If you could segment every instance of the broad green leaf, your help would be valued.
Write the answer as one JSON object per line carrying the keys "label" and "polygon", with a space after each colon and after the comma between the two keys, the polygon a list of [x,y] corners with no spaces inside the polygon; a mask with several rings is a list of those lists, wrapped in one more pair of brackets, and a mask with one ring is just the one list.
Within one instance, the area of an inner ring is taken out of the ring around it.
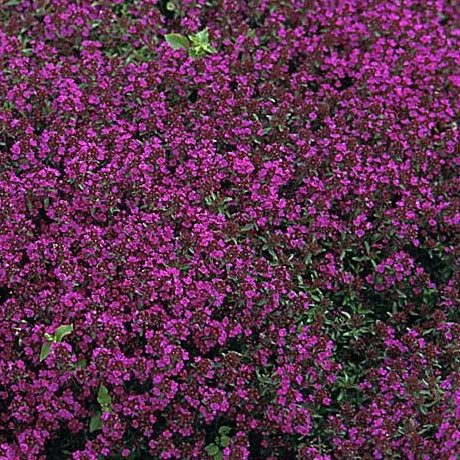
{"label": "broad green leaf", "polygon": [[41,362],[46,359],[49,355],[52,342],[50,341],[47,342],[42,345],[42,346],[40,354],[40,362]]}
{"label": "broad green leaf", "polygon": [[217,455],[220,451],[219,447],[215,444],[211,444],[206,447],[206,449],[207,453],[212,456],[213,456]]}
{"label": "broad green leaf", "polygon": [[51,342],[55,341],[55,336],[48,333],[45,333],[44,336],[47,340]]}
{"label": "broad green leaf", "polygon": [[55,332],[55,340],[58,342],[62,341],[63,337],[69,334],[73,331],[73,324],[69,324],[71,325],[62,325],[57,328]]}
{"label": "broad green leaf", "polygon": [[96,412],[90,420],[90,432],[91,432],[102,429],[102,424],[103,422],[101,416],[102,415],[100,411]]}
{"label": "broad green leaf", "polygon": [[214,460],[223,460],[223,454],[220,450],[218,453],[214,455]]}
{"label": "broad green leaf", "polygon": [[107,389],[102,383],[99,388],[97,400],[104,412],[105,411],[109,411],[111,407],[112,403],[112,400]]}
{"label": "broad green leaf", "polygon": [[176,34],[172,33],[174,34],[169,34],[165,35],[165,39],[170,46],[174,49],[184,48],[187,49],[189,48],[189,40],[185,37],[179,34]]}

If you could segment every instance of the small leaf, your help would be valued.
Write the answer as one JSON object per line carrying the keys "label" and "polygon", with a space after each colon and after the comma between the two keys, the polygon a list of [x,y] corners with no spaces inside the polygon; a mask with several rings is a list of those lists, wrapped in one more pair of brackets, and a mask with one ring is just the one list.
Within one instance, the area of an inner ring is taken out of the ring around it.
{"label": "small leaf", "polygon": [[187,38],[179,34],[167,34],[166,36],[165,34],[165,39],[170,46],[174,49],[178,49],[183,48],[188,49],[189,47],[189,42]]}
{"label": "small leaf", "polygon": [[214,460],[223,460],[223,454],[220,450],[218,453],[214,455]]}
{"label": "small leaf", "polygon": [[52,342],[50,341],[47,342],[42,345],[42,346],[40,354],[40,362],[41,362],[46,359],[49,355]]}
{"label": "small leaf", "polygon": [[209,41],[209,32],[207,28],[205,28],[205,29],[201,31],[196,33],[195,36],[197,39],[203,43],[208,43]]}
{"label": "small leaf", "polygon": [[112,403],[112,400],[107,389],[102,383],[99,388],[97,400],[104,412],[105,411],[109,411],[111,407]]}
{"label": "small leaf", "polygon": [[55,332],[55,340],[58,342],[62,341],[63,337],[69,334],[73,331],[73,324],[69,324],[71,325],[63,325],[58,327]]}
{"label": "small leaf", "polygon": [[219,447],[215,444],[211,444],[206,447],[206,449],[207,453],[212,456],[213,456],[217,455],[220,451]]}
{"label": "small leaf", "polygon": [[221,426],[218,431],[220,435],[222,435],[224,436],[229,434],[231,430],[231,428],[227,426]]}
{"label": "small leaf", "polygon": [[278,258],[275,252],[271,247],[270,249],[269,247],[268,252],[272,257],[275,261],[278,261]]}
{"label": "small leaf", "polygon": [[82,360],[77,361],[75,365],[78,368],[85,369],[87,365],[87,364],[85,359],[80,359]]}
{"label": "small leaf", "polygon": [[102,415],[100,411],[96,412],[90,420],[90,432],[91,432],[102,429],[102,424],[103,422],[101,416]]}
{"label": "small leaf", "polygon": [[48,341],[53,342],[55,341],[55,336],[48,333],[45,333],[44,336]]}
{"label": "small leaf", "polygon": [[220,444],[222,447],[226,447],[228,446],[230,442],[230,438],[227,436],[224,435],[220,437]]}

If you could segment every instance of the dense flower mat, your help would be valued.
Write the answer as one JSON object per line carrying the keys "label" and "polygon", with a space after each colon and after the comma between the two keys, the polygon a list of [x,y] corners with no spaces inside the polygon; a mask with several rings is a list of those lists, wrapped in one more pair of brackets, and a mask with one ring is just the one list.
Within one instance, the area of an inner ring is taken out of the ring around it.
{"label": "dense flower mat", "polygon": [[2,0],[0,6],[0,459],[392,459],[454,459],[460,450],[459,329],[459,175],[460,3],[454,0],[130,0]]}

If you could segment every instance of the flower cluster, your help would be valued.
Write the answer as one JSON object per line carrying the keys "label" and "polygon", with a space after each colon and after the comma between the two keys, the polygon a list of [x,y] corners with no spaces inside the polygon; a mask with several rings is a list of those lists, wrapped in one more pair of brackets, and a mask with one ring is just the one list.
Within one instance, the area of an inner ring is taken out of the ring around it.
{"label": "flower cluster", "polygon": [[[315,0],[8,0],[0,8],[0,459],[221,459],[433,459],[454,460],[460,452],[459,262],[460,208],[459,179],[460,11],[455,0],[346,0],[334,2]],[[171,46],[164,37],[202,37],[203,52],[190,53],[186,46]]]}

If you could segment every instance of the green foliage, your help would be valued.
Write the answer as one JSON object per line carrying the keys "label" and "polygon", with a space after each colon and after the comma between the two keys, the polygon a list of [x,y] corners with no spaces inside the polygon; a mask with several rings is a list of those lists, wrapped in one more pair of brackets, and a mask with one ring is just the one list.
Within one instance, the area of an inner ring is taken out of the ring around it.
{"label": "green foliage", "polygon": [[15,109],[15,103],[11,101],[5,100],[4,100],[2,109],[6,111],[11,112]]}
{"label": "green foliage", "polygon": [[40,362],[41,362],[49,356],[52,342],[50,341],[47,342],[42,345],[42,346],[40,354]]}
{"label": "green foliage", "polygon": [[55,332],[55,341],[59,342],[63,341],[62,340],[65,336],[70,334],[73,330],[73,324],[69,324],[71,325],[63,325],[58,327]]}
{"label": "green foliage", "polygon": [[185,37],[179,34],[173,33],[174,34],[169,34],[165,35],[165,39],[170,46],[174,49],[178,49],[183,48],[188,49],[190,45],[189,40]]}
{"label": "green foliage", "polygon": [[90,425],[89,427],[91,432],[102,429],[102,424],[103,422],[101,416],[102,415],[100,411],[97,411],[90,420]]}
{"label": "green foliage", "polygon": [[75,368],[79,368],[84,369],[86,368],[87,364],[85,359],[82,359],[78,361],[75,364]]}
{"label": "green foliage", "polygon": [[3,4],[3,7],[14,6],[20,5],[21,4],[21,0],[10,0]]}
{"label": "green foliage", "polygon": [[214,443],[209,444],[206,448],[207,453],[215,459],[213,460],[222,460],[223,456],[223,449],[230,444],[230,437],[228,436],[231,430],[231,428],[227,426],[221,426],[218,431],[219,434],[216,438]]}
{"label": "green foliage", "polygon": [[215,459],[213,460],[221,460],[223,457],[223,455],[220,449],[215,443],[208,445],[206,448],[207,453]]}
{"label": "green foliage", "polygon": [[189,38],[192,43],[192,45],[189,52],[191,57],[195,59],[206,56],[208,54],[212,54],[218,51],[210,45],[209,40],[209,33],[207,29],[205,29],[193,35],[190,35]]}
{"label": "green foliage", "polygon": [[106,386],[101,383],[99,387],[97,398],[97,402],[99,403],[101,410],[97,410],[94,414],[90,420],[90,432],[102,429],[103,423],[102,417],[102,413],[107,412],[112,412],[112,399]]}
{"label": "green foliage", "polygon": [[105,385],[101,384],[99,388],[97,400],[100,405],[103,412],[106,412],[111,411],[112,404],[112,400],[109,394],[108,390],[105,386]]}
{"label": "green foliage", "polygon": [[40,354],[40,362],[46,359],[49,355],[51,351],[51,347],[52,343],[62,342],[62,340],[65,336],[70,334],[73,330],[73,324],[68,325],[62,325],[58,327],[55,331],[53,335],[47,333],[43,334],[47,341],[42,346]]}
{"label": "green foliage", "polygon": [[208,54],[216,53],[218,51],[209,43],[209,33],[207,29],[188,36],[188,38],[180,34],[174,33],[165,35],[165,39],[170,46],[174,49],[178,49],[183,48],[187,50],[189,55],[192,59],[197,59],[205,56]]}

